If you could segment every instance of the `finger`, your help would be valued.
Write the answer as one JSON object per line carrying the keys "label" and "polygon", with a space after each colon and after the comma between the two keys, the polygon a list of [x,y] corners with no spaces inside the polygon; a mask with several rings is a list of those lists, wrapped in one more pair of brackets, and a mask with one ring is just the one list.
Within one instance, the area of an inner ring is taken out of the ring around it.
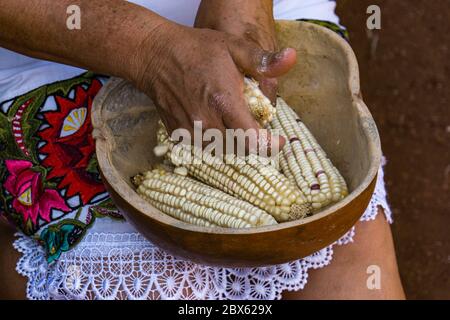
{"label": "finger", "polygon": [[[276,154],[284,144],[284,139],[277,135],[267,134],[260,130],[261,128],[250,112],[242,94],[236,94],[234,95],[229,95],[227,100],[221,99],[219,101],[219,109],[221,110],[223,122],[226,128],[233,129],[242,129],[246,132],[244,133],[248,139],[245,139],[245,150],[252,153],[261,154],[261,150],[266,155]],[[252,139],[252,138],[256,140],[252,141],[247,140]],[[243,91],[235,91],[239,93]],[[237,141],[242,142],[242,139]]]}
{"label": "finger", "polygon": [[290,70],[296,64],[296,53],[295,49],[287,48],[277,52],[272,52],[261,49],[259,46],[252,42],[240,39],[235,40],[228,42],[229,49],[235,63],[244,73],[250,75],[255,78],[267,77],[271,78],[275,78],[284,74]]}
{"label": "finger", "polygon": [[192,121],[190,119],[189,115],[185,112],[185,108],[174,98],[170,97],[166,97],[164,100],[156,104],[158,112],[170,136],[176,129],[185,128],[189,130],[193,127]]}
{"label": "finger", "polygon": [[260,78],[262,79],[257,79],[259,83],[259,86],[264,95],[271,101],[274,106],[276,105],[277,92],[278,88],[278,82],[276,78]]}
{"label": "finger", "polygon": [[216,139],[220,139],[222,144],[224,142],[223,139],[225,131],[225,126],[223,122],[220,114],[209,108],[209,106],[205,106],[207,107],[200,109],[206,111],[206,113],[191,116],[191,120],[195,132],[194,135],[198,134],[201,130],[202,138],[202,144],[204,148],[211,143],[217,143]]}
{"label": "finger", "polygon": [[158,113],[160,117],[160,118],[164,125],[169,135],[178,127],[179,127],[179,125],[176,119],[162,111],[161,112],[159,108],[158,111]]}
{"label": "finger", "polygon": [[209,129],[217,129],[222,132],[226,131],[225,130],[225,126],[220,115],[212,110],[211,111],[207,105],[205,109],[207,113],[196,115],[191,116],[191,123],[194,124],[198,124],[200,125],[203,132]]}
{"label": "finger", "polygon": [[286,48],[276,53],[272,53],[260,63],[259,69],[260,73],[264,75],[265,77],[274,78],[281,76],[286,73],[295,65],[297,61],[297,57],[296,50],[292,48]]}
{"label": "finger", "polygon": [[224,124],[226,128],[235,129],[243,129],[245,130],[252,129],[257,131],[260,128],[256,120],[255,120],[248,107],[243,96],[242,90],[236,90],[234,94],[218,95],[213,95],[210,100],[210,105],[222,115],[222,119]]}

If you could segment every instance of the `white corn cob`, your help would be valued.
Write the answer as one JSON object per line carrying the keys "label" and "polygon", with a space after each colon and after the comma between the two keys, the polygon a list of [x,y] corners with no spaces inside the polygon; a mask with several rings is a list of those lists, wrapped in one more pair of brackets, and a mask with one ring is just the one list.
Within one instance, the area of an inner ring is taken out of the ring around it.
{"label": "white corn cob", "polygon": [[258,82],[250,78],[244,77],[244,95],[246,99],[249,108],[254,117],[262,127],[265,127],[273,118],[276,112],[276,108],[272,105],[270,101],[262,92],[259,88]]}
{"label": "white corn cob", "polygon": [[138,194],[148,201],[155,207],[161,211],[179,220],[196,225],[209,227],[216,226],[234,228],[245,228],[278,224],[276,220],[271,216],[262,210],[248,203],[186,176],[168,172],[162,169],[156,169],[134,177],[133,181],[137,188]]}
{"label": "white corn cob", "polygon": [[176,144],[168,138],[166,129],[160,121],[160,127],[157,134],[159,144],[168,146],[166,157],[173,165],[185,167],[190,175],[207,184],[248,202],[270,214],[279,222],[287,221],[302,218],[310,214],[311,206],[299,189],[274,167],[270,164],[269,160],[252,154],[244,158],[240,158],[233,154],[227,154],[222,157],[213,156],[197,147],[180,143]]}
{"label": "white corn cob", "polygon": [[319,209],[333,202],[337,202],[348,194],[348,190],[344,179],[337,169],[328,158],[326,154],[311,133],[297,115],[286,103],[283,99],[277,98],[277,113],[271,123],[272,129],[277,129],[286,139],[286,143],[279,155],[279,163],[283,173],[287,176],[289,180],[295,182],[312,205],[315,210]]}

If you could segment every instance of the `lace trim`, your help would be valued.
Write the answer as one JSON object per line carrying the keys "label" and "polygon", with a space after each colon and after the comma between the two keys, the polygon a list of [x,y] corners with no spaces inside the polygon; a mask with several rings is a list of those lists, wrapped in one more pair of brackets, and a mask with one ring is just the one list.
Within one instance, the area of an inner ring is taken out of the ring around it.
{"label": "lace trim", "polygon": [[[221,268],[204,266],[172,257],[153,245],[137,233],[110,234],[106,233],[89,233],[78,246],[62,255],[56,263],[48,265],[46,260],[44,251],[37,242],[19,232],[13,246],[23,254],[18,263],[16,269],[19,273],[28,278],[27,295],[28,299],[260,299],[264,300],[279,299],[284,290],[300,290],[305,287],[308,277],[308,270],[322,268],[331,263],[334,245],[344,245],[353,241],[355,230],[354,226],[340,239],[333,244],[305,258],[280,265],[258,268]],[[360,220],[365,221],[375,220],[380,205],[383,209],[388,221],[392,223],[392,214],[387,202],[382,169],[380,169],[375,191],[368,207]]]}

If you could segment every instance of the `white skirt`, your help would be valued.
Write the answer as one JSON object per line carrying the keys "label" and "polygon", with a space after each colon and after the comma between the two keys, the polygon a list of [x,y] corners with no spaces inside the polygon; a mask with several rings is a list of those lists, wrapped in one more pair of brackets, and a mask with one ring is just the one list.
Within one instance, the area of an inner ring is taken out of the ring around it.
{"label": "white skirt", "polygon": [[[13,246],[24,255],[18,261],[16,270],[22,275],[28,278],[27,295],[28,299],[251,299],[271,300],[280,298],[283,291],[302,290],[307,283],[309,269],[323,268],[331,263],[334,245],[344,245],[353,241],[355,230],[351,229],[340,239],[333,244],[305,258],[287,263],[274,266],[254,268],[227,268],[203,266],[171,256],[148,241],[142,236],[128,223],[103,219],[99,219],[75,248],[62,254],[56,262],[49,266],[44,251],[40,245],[30,238],[18,233]],[[370,221],[375,219],[379,207],[383,208],[388,222],[392,222],[391,211],[387,203],[382,167],[380,168],[374,193],[368,206],[360,221]]]}

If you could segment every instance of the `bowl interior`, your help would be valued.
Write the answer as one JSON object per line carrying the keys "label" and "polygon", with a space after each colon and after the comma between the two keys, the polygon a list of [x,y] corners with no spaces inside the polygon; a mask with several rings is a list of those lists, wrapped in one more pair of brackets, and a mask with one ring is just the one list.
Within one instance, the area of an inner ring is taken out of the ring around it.
{"label": "bowl interior", "polygon": [[[330,158],[346,179],[351,193],[346,201],[350,201],[374,179],[380,160],[379,139],[373,119],[361,99],[359,93],[358,67],[352,51],[346,42],[333,32],[309,23],[280,21],[276,23],[280,47],[294,47],[298,54],[298,61],[294,69],[280,80],[280,94],[296,111],[315,136]],[[160,161],[152,154],[156,141],[156,132],[158,117],[154,104],[148,97],[123,80],[113,79],[103,88],[99,98],[94,102],[93,119],[94,127],[98,135],[106,137],[107,148],[97,147],[97,152],[105,152],[117,178],[128,185],[127,195],[135,192],[129,178],[149,168],[153,164]],[[325,210],[332,213],[333,205]]]}

